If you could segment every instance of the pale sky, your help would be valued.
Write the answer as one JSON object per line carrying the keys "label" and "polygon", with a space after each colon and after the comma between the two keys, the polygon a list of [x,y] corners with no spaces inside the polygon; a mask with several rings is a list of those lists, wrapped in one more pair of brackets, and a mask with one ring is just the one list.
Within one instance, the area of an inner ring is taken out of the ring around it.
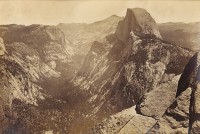
{"label": "pale sky", "polygon": [[96,21],[104,19],[112,15],[125,16],[127,8],[131,8],[138,7],[146,9],[158,23],[167,22],[200,22],[200,1],[177,1],[169,0],[171,1],[157,0],[109,0],[105,1],[95,0],[89,0],[85,1],[81,0],[73,0],[75,1],[69,0],[47,0],[43,1],[39,0],[0,0],[0,24],[23,24],[27,25],[34,24],[41,24],[56,25],[59,23],[70,23],[77,22],[82,23],[82,22],[86,23],[90,23]]}

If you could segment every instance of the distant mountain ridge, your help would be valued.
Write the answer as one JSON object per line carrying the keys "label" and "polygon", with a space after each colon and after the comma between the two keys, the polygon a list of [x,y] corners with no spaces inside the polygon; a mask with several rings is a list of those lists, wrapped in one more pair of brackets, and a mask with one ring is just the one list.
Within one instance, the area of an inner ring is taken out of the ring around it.
{"label": "distant mountain ridge", "polygon": [[[161,36],[162,34],[163,40],[164,40],[170,43],[184,47],[190,49],[194,51],[198,51],[199,47],[199,45],[198,43],[200,38],[199,36],[200,22],[187,23],[179,22],[168,22],[164,23],[159,23],[158,26]],[[74,32],[81,31],[84,27],[91,28],[87,25],[94,25],[100,23],[98,24],[103,25],[106,26],[102,29],[101,25],[99,28],[96,27],[95,29],[98,29],[98,30],[93,30],[94,34],[95,33],[99,30],[101,31],[100,32],[104,29],[109,26],[111,29],[109,30],[113,29],[112,31],[113,33],[117,23],[123,18],[115,15],[112,16],[102,21],[95,22],[90,24],[84,24],[80,23],[74,24],[65,24],[63,23],[58,25],[58,26],[60,29],[67,33],[70,31],[66,31],[68,27],[71,31],[76,31]],[[89,47],[84,50],[86,50],[84,54],[86,54],[90,47]],[[90,42],[92,42],[90,38],[90,40],[86,39]],[[74,43],[78,45],[80,43]],[[65,28],[63,27],[66,27],[66,30],[64,30]],[[96,38],[98,36],[97,34]],[[82,43],[83,45],[85,44],[83,43]],[[113,27],[112,25],[113,23]],[[71,26],[71,30],[70,28]]]}
{"label": "distant mountain ridge", "polygon": [[191,23],[185,23],[179,22],[181,23],[168,22],[170,23],[163,23],[158,25],[159,27],[160,32],[164,40],[169,42],[183,47],[186,48],[190,49],[194,51],[199,51],[200,47],[199,43],[200,39],[200,34],[199,32],[200,28],[200,24],[199,22]]}
{"label": "distant mountain ridge", "polygon": [[92,44],[92,42],[96,41],[96,39],[101,40],[107,35],[114,32],[118,23],[118,22],[123,18],[115,15],[113,15],[101,21],[99,21],[89,24],[82,23],[72,24],[74,23],[68,24],[63,24],[65,23],[58,24],[58,26],[65,34],[67,41],[69,41],[71,45],[72,46],[74,47],[77,53],[82,55],[86,55],[90,48]]}

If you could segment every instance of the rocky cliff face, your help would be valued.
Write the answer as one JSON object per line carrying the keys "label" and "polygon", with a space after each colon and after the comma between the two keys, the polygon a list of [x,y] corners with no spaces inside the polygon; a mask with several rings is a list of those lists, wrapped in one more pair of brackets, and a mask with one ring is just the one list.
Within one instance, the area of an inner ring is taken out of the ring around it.
{"label": "rocky cliff face", "polygon": [[[185,67],[177,84],[176,99],[165,112],[164,114],[150,130],[150,132],[159,132],[164,133],[162,132],[173,133],[177,132],[180,133],[195,133],[193,134],[199,133],[200,128],[199,127],[199,106],[199,101],[198,97],[199,93],[199,79],[198,81],[199,75],[199,52],[198,52],[191,58]],[[160,127],[156,128],[156,125]]]}
{"label": "rocky cliff face", "polygon": [[[1,91],[0,92],[1,104],[0,108],[1,114],[0,118],[2,127],[0,129],[1,133],[11,133],[8,131],[15,131],[21,133],[29,133],[29,131],[22,131],[23,129],[19,124],[27,126],[28,125],[22,121],[27,120],[28,116],[26,118],[27,112],[25,108],[23,112],[19,110],[20,105],[27,105],[28,108],[32,107],[39,106],[41,101],[47,101],[44,99],[51,98],[61,90],[57,87],[68,79],[73,76],[73,64],[71,58],[73,54],[73,50],[65,41],[65,37],[62,31],[57,28],[53,26],[49,26],[33,25],[29,26],[9,25],[6,26],[1,26],[0,51],[0,68],[1,78],[0,87]],[[29,124],[33,124],[32,123],[29,118]],[[55,83],[59,81],[58,85]],[[24,129],[29,130],[29,128]],[[65,66],[66,68],[62,67]]]}
{"label": "rocky cliff face", "polygon": [[[82,29],[72,30],[68,29],[69,27],[64,25],[54,26],[32,25],[28,26],[18,25],[4,25],[0,26],[0,64],[1,68],[0,71],[2,75],[0,84],[1,92],[0,96],[2,101],[2,104],[0,108],[1,118],[2,119],[0,132],[10,133],[10,132],[15,131],[19,133],[35,133],[39,131],[43,131],[49,128],[49,126],[43,124],[48,124],[53,117],[60,121],[56,126],[51,126],[51,129],[62,133],[67,132],[66,129],[73,118],[73,114],[80,113],[72,108],[75,103],[76,98],[72,98],[73,94],[68,96],[68,91],[74,86],[69,83],[69,79],[71,79],[79,68],[83,57],[79,52],[89,48],[91,43],[95,40],[103,38],[107,34],[113,32],[118,22],[116,20],[121,18],[116,16],[112,16],[104,20],[90,24]],[[51,113],[51,118],[48,119],[44,118]],[[62,123],[67,125],[65,127],[61,127]],[[69,109],[69,105],[72,110],[66,110],[65,108]],[[84,47],[79,51],[77,50],[81,47]],[[64,33],[60,30],[61,29],[66,32]],[[65,100],[69,100],[67,104]],[[24,109],[23,113],[20,109]],[[59,120],[62,116],[63,120]],[[81,61],[80,59],[79,55],[81,55]],[[64,111],[59,109],[65,109]]]}
{"label": "rocky cliff face", "polygon": [[[95,126],[91,132],[92,133],[110,133],[112,134],[117,133],[124,134],[128,132],[129,133],[186,133],[188,132],[189,120],[189,112],[190,98],[191,90],[189,89],[184,92],[179,97],[176,101],[176,104],[172,103],[172,99],[175,98],[176,89],[178,85],[178,81],[173,80],[173,86],[166,86],[166,85],[170,85],[170,81],[167,83],[161,84],[164,85],[159,92],[158,88],[155,89],[145,95],[147,98],[143,106],[143,109],[147,110],[145,115],[138,114],[135,109],[136,109],[136,107],[132,107],[124,110],[111,116],[110,117],[105,119],[100,123],[99,123]],[[157,116],[152,116],[152,114],[157,114]],[[151,96],[155,95],[155,97]],[[163,96],[165,97],[160,97]]]}
{"label": "rocky cliff face", "polygon": [[[142,133],[189,133],[187,132],[196,134],[200,132],[199,123],[199,96],[199,51],[189,60],[184,69],[181,75],[175,76],[171,76],[171,80],[165,78],[165,81],[163,81],[155,88],[149,92],[144,95],[142,100],[139,103],[138,107],[132,107],[116,114],[115,114],[104,120],[93,128],[92,133]],[[134,113],[136,109],[138,113]]]}
{"label": "rocky cliff face", "polygon": [[[79,86],[83,91],[87,91],[91,94],[87,94],[91,98],[85,101],[91,104],[92,113],[88,115],[94,119],[98,120],[125,109],[138,104],[138,112],[143,115],[155,117],[162,115],[175,97],[176,88],[178,76],[182,73],[184,67],[192,54],[190,51],[173,45],[164,43],[161,38],[155,22],[145,10],[136,8],[137,9],[128,9],[126,17],[119,23],[115,34],[108,35],[103,42],[94,42],[94,43],[84,61],[82,67],[74,81],[75,84]],[[160,104],[158,99],[153,107],[151,101],[155,102],[153,95],[159,95],[166,91],[166,101]],[[152,111],[156,109],[157,105],[159,103],[160,109],[152,113]],[[143,95],[148,94],[148,99]],[[143,102],[146,100],[148,103]]]}
{"label": "rocky cliff face", "polygon": [[127,11],[125,19],[123,21],[119,22],[116,33],[118,37],[122,42],[127,43],[127,42],[130,37],[130,33],[141,37],[145,37],[145,35],[154,36],[161,39],[161,36],[158,30],[157,24],[156,24],[154,20],[148,12],[147,13],[145,9],[137,8],[133,8],[135,9],[127,9]]}
{"label": "rocky cliff face", "polygon": [[66,42],[65,39],[64,33],[56,27],[54,26],[43,26],[39,25],[23,26],[9,25],[11,26],[4,26],[9,28],[8,29],[2,32],[2,39],[3,37],[5,43],[8,44],[14,43],[15,42],[19,42],[23,43],[36,50],[41,58],[43,58],[44,62],[49,63],[54,62],[58,60],[70,60],[70,56],[73,55],[73,51]]}

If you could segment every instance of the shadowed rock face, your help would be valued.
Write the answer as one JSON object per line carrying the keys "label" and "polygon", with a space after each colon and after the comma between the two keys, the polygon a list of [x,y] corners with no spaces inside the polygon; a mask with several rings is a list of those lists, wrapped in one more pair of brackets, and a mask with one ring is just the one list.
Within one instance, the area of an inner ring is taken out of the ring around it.
{"label": "shadowed rock face", "polygon": [[197,83],[196,88],[194,88],[191,95],[190,106],[190,119],[189,126],[189,130],[191,134],[195,134],[200,132],[200,96],[199,98],[200,94],[200,85],[198,80],[198,85]]}
{"label": "shadowed rock face", "polygon": [[189,118],[190,116],[189,125],[189,132],[193,134],[198,133],[200,130],[200,101],[199,97],[200,93],[200,83],[199,85],[200,79],[200,52],[198,52],[190,59],[189,63],[186,66],[179,81],[179,85],[178,87],[176,96],[178,96],[184,91],[189,89],[187,88],[192,88],[192,90],[190,102],[190,109]]}
{"label": "shadowed rock face", "polygon": [[160,34],[156,23],[149,13],[144,9],[138,8],[135,8],[131,9],[127,9],[127,12],[125,17],[124,20],[120,21],[118,26],[117,29],[116,33],[118,37],[122,42],[127,43],[128,39],[130,38],[130,34],[131,32],[141,37],[143,37],[146,35],[151,35],[156,37],[162,39],[162,38]]}
{"label": "shadowed rock face", "polygon": [[187,65],[186,65],[182,74],[180,78],[178,88],[176,93],[176,97],[177,97],[184,91],[189,87],[193,87],[194,86],[195,88],[196,84],[196,81],[199,81],[198,70],[199,62],[198,64],[199,60],[198,62],[199,57],[199,53],[196,53],[189,61]]}

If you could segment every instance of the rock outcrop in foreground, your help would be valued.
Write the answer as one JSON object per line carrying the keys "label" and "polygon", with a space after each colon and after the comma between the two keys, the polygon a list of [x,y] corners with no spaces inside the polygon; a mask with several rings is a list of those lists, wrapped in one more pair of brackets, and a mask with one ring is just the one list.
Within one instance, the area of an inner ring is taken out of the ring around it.
{"label": "rock outcrop in foreground", "polygon": [[[182,74],[173,80],[163,84],[161,84],[162,89],[159,86],[145,95],[143,102],[139,105],[143,105],[142,109],[140,108],[142,115],[138,115],[138,113],[134,113],[135,109],[134,107],[130,108],[111,116],[107,119],[106,119],[101,123],[97,124],[93,129],[94,133],[98,132],[99,133],[120,133],[124,134],[128,132],[129,133],[183,133],[198,134],[200,131],[200,98],[199,100],[200,92],[199,76],[200,60],[200,52],[198,52],[190,59],[188,63],[185,67]],[[169,95],[174,97],[167,102],[168,98],[165,98]],[[155,116],[157,118],[151,118]],[[144,118],[145,122],[142,121]],[[140,124],[142,122],[144,123]]]}
{"label": "rock outcrop in foreground", "polygon": [[183,91],[188,90],[189,90],[190,87],[192,90],[190,102],[189,123],[189,132],[193,134],[193,133],[195,134],[200,132],[200,52],[197,52],[190,60],[188,64],[186,66],[179,81],[179,85],[178,87],[176,96],[178,97]]}

